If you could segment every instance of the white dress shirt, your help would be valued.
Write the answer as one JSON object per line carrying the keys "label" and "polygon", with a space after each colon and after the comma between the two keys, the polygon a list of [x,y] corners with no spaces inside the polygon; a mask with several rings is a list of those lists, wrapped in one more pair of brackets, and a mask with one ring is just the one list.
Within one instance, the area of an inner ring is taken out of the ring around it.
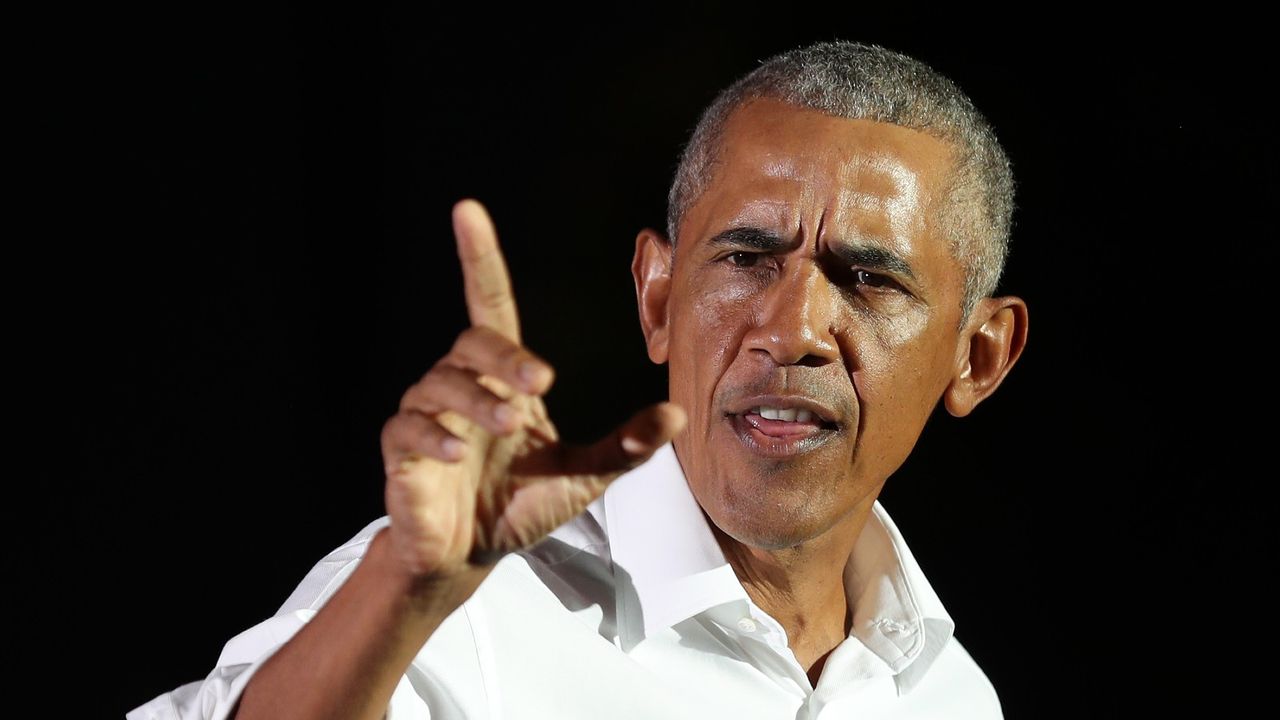
{"label": "white dress shirt", "polygon": [[[993,686],[953,635],[954,624],[878,500],[844,571],[844,585],[854,615],[851,633],[828,657],[815,689],[790,649],[783,626],[753,603],[724,558],[669,443],[645,463],[618,479],[585,512],[527,550],[505,556],[471,598],[445,620],[410,664],[394,692],[387,713],[389,720],[479,718],[699,719],[937,718],[990,720],[1003,717]],[[389,523],[384,516],[317,563],[275,615],[228,641],[210,676],[171,691],[128,713],[128,720],[226,718],[254,671],[316,612],[353,571],[376,531]]]}

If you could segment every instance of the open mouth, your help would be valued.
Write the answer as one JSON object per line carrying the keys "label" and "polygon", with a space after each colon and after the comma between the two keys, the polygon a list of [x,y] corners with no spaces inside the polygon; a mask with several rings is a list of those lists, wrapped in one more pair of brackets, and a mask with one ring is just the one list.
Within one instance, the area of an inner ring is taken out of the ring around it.
{"label": "open mouth", "polygon": [[736,435],[743,444],[756,453],[772,457],[784,457],[810,451],[830,440],[839,433],[839,423],[823,420],[810,410],[761,406],[727,415]]}
{"label": "open mouth", "polygon": [[795,435],[806,436],[816,431],[838,429],[837,423],[824,421],[810,410],[793,408],[778,408],[759,406],[739,414],[745,421],[761,433],[774,437],[783,437]]}

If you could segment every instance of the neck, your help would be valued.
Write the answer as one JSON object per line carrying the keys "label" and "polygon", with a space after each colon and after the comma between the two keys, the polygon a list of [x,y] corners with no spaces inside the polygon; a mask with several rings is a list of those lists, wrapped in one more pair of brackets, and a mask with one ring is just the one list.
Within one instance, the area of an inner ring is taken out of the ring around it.
{"label": "neck", "polygon": [[849,635],[854,610],[847,601],[843,579],[846,564],[870,514],[875,498],[871,496],[857,506],[844,518],[821,535],[784,548],[764,549],[741,542],[727,535],[712,522],[708,523],[727,560],[753,602],[781,624],[786,631],[789,646],[815,687],[826,656]]}

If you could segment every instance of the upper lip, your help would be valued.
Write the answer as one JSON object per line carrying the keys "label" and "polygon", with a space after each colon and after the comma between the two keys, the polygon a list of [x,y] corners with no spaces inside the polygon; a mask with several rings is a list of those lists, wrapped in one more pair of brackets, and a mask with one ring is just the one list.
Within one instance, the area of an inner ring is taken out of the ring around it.
{"label": "upper lip", "polygon": [[786,395],[769,394],[749,396],[735,401],[729,404],[726,409],[726,414],[741,414],[756,407],[791,408],[808,410],[825,423],[840,424],[838,413],[828,406],[812,398],[798,395]]}

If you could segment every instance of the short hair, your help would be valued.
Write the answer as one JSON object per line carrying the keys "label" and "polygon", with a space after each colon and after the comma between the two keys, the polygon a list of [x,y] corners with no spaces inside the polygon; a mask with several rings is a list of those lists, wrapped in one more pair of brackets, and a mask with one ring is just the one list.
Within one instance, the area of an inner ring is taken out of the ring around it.
{"label": "short hair", "polygon": [[684,149],[668,195],[667,231],[674,246],[683,216],[707,188],[728,119],[735,110],[756,99],[768,98],[838,117],[879,121],[925,132],[951,144],[954,162],[939,220],[948,233],[952,252],[964,270],[962,321],[966,320],[979,299],[994,294],[1006,260],[1014,201],[1014,183],[1009,161],[987,120],[952,81],[916,59],[878,46],[838,40],[823,42],[775,55],[719,93],[703,113]]}

